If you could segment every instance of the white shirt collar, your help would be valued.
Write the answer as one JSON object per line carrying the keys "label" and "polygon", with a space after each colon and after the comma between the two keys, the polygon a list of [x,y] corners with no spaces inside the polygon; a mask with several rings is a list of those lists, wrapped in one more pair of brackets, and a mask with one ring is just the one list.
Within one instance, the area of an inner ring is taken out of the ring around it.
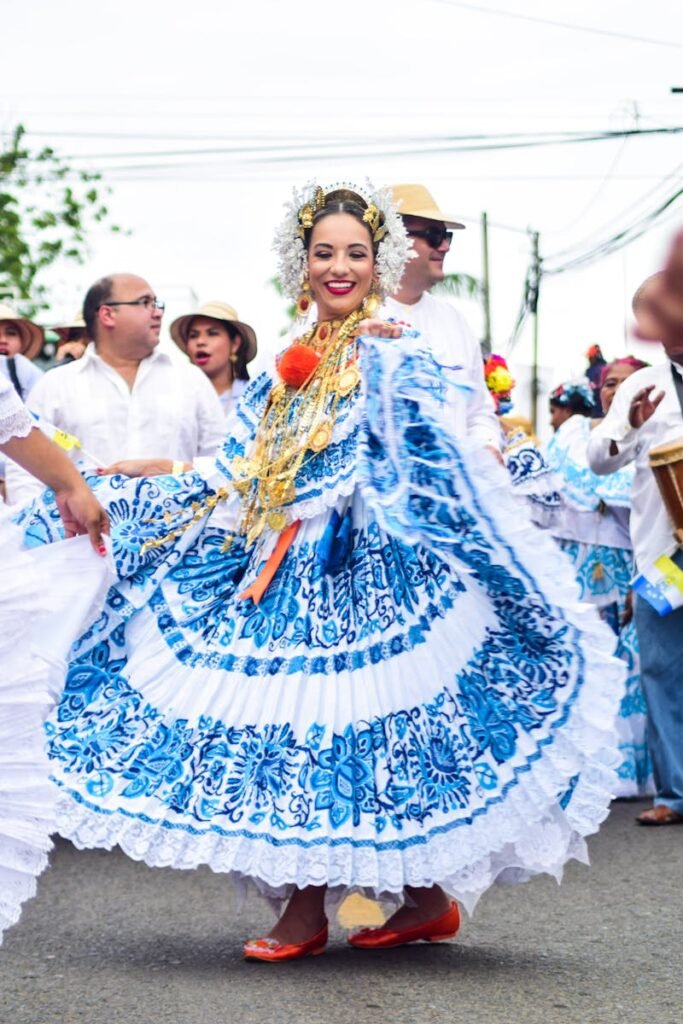
{"label": "white shirt collar", "polygon": [[[72,365],[83,371],[92,363],[99,363],[113,369],[98,353],[94,342],[89,342],[81,359],[75,361]],[[157,346],[150,355],[141,360],[141,364],[146,364],[155,363],[160,361],[168,364],[172,363],[172,359]]]}

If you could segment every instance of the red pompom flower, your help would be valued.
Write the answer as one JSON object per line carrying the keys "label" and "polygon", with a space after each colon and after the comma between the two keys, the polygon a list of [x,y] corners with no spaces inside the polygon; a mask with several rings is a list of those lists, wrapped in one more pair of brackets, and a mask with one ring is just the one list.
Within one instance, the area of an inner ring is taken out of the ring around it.
{"label": "red pompom flower", "polygon": [[285,384],[299,389],[311,376],[320,362],[320,356],[314,349],[296,342],[282,354],[278,364],[278,373]]}

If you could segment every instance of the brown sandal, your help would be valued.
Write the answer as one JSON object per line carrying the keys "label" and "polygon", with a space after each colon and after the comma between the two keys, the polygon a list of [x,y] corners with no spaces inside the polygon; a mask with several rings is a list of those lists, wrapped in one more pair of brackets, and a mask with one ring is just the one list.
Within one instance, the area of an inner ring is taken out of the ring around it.
{"label": "brown sandal", "polygon": [[653,807],[637,816],[635,820],[639,825],[648,826],[659,826],[679,824],[683,824],[683,815],[675,811],[666,805],[661,804]]}

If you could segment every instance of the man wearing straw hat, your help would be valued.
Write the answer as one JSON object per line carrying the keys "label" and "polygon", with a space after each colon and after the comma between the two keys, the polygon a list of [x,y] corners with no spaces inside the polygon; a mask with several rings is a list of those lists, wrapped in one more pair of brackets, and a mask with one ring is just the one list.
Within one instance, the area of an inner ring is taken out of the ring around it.
{"label": "man wearing straw hat", "polygon": [[[121,471],[136,476],[135,467],[160,456],[181,464],[214,453],[223,435],[223,412],[213,387],[197,367],[179,366],[157,348],[164,306],[146,280],[133,274],[115,274],[96,281],[85,296],[83,314],[89,338],[93,339],[82,358],[51,370],[35,385],[28,406],[41,420],[79,440],[81,450],[75,453],[94,470]],[[18,468],[8,466],[7,481],[8,501],[22,504],[36,494],[36,483]]]}
{"label": "man wearing straw hat", "polygon": [[448,301],[430,295],[431,287],[444,279],[444,260],[449,251],[454,230],[464,229],[464,225],[442,211],[428,190],[421,184],[398,184],[390,187],[412,244],[414,256],[407,263],[399,290],[385,301],[380,315],[409,324],[440,348],[433,350],[436,359],[441,363],[455,368],[461,398],[452,405],[456,429],[461,436],[468,436],[499,454],[501,433],[494,406],[484,380],[481,349],[461,314]]}

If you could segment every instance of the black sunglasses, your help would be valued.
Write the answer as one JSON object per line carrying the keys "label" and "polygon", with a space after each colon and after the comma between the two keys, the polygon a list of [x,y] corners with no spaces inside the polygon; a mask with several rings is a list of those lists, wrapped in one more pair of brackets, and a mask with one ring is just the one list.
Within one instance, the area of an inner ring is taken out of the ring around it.
{"label": "black sunglasses", "polygon": [[424,238],[430,247],[437,249],[446,241],[450,246],[453,236],[453,232],[440,225],[434,225],[424,229],[407,229],[407,236]]}

